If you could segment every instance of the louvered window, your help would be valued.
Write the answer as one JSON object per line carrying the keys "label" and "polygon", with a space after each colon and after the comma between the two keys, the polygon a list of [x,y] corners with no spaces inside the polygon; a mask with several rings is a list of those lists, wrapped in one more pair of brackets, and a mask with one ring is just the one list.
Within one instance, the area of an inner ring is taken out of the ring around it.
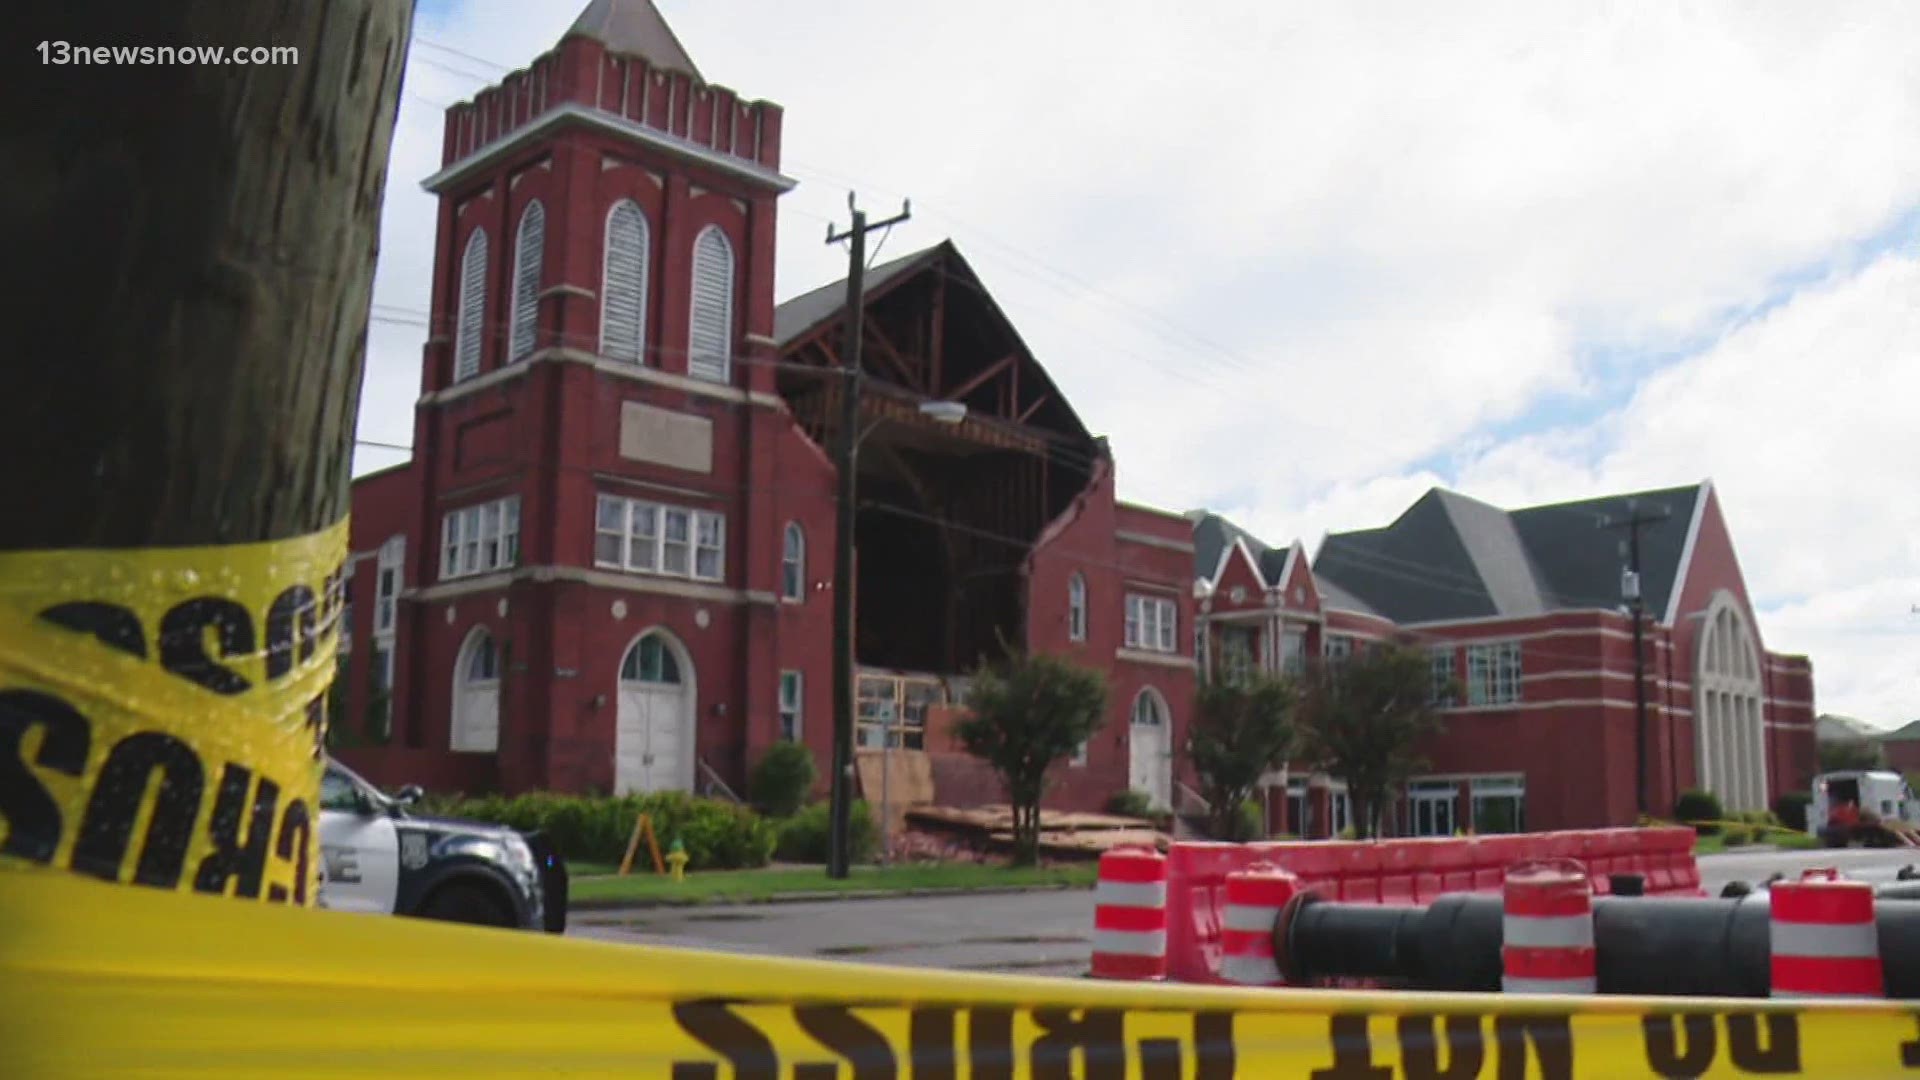
{"label": "louvered window", "polygon": [[523,213],[517,235],[513,284],[513,305],[509,362],[520,361],[532,353],[536,341],[544,233],[544,207],[537,199],[528,205]]}
{"label": "louvered window", "polygon": [[644,352],[649,237],[646,218],[634,202],[622,199],[610,212],[606,228],[600,353],[610,358],[641,363]]}
{"label": "louvered window", "polygon": [[485,311],[488,242],[485,230],[477,230],[471,235],[462,259],[460,289],[457,320],[454,380],[459,381],[478,375],[480,367]]}
{"label": "louvered window", "polygon": [[721,382],[729,381],[733,320],[734,254],[730,244],[718,227],[708,226],[697,239],[693,258],[689,373],[695,377]]}

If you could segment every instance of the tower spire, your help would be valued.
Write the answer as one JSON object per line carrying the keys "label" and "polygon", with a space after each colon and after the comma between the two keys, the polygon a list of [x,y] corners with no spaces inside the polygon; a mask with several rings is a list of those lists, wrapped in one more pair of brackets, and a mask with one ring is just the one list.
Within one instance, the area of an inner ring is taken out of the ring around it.
{"label": "tower spire", "polygon": [[681,72],[700,82],[705,82],[694,63],[652,0],[592,0],[563,37],[584,36],[599,41],[611,53],[640,57],[654,69]]}

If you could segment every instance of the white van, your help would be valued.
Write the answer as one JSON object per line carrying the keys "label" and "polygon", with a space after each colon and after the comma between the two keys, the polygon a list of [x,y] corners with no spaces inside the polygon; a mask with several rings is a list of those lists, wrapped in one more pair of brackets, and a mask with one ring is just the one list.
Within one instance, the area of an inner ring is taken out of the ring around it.
{"label": "white van", "polygon": [[1850,801],[1856,803],[1862,813],[1871,814],[1883,820],[1901,821],[1911,825],[1920,824],[1920,806],[1900,773],[1884,770],[1850,770],[1822,774],[1814,778],[1807,821],[1808,834],[1819,837],[1826,826],[1833,808]]}

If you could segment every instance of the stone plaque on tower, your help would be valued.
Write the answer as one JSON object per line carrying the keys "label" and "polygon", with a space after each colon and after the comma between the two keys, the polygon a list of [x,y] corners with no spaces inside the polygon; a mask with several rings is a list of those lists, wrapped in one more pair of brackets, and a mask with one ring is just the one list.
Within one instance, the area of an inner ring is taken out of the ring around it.
{"label": "stone plaque on tower", "polygon": [[710,473],[712,469],[712,424],[711,419],[630,401],[622,403],[619,442],[619,455],[629,460],[649,462],[700,473]]}

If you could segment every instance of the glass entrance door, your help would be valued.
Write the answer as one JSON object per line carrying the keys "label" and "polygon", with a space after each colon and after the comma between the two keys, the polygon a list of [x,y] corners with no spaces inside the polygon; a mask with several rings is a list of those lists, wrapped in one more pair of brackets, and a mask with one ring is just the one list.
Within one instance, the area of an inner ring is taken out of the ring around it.
{"label": "glass entrance door", "polygon": [[1407,835],[1419,837],[1430,836],[1451,836],[1457,830],[1458,786],[1451,782],[1417,782],[1410,783],[1407,800]]}

